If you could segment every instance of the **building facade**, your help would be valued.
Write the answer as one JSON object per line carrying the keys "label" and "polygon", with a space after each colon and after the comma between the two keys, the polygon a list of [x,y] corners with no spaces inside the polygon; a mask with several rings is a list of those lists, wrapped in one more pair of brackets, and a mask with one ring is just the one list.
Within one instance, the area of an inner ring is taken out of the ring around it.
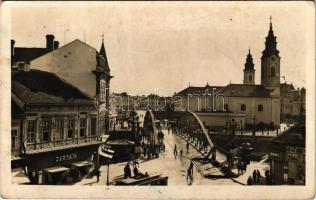
{"label": "building facade", "polygon": [[110,81],[112,77],[110,74],[110,70],[107,58],[103,39],[100,50],[98,51],[93,47],[77,39],[59,48],[59,42],[54,40],[54,35],[46,35],[46,48],[26,48],[14,47],[15,41],[11,40],[11,49],[12,71],[17,71],[21,70],[28,71],[31,69],[35,69],[50,72],[65,80],[76,87],[91,98],[96,99],[98,108],[99,106],[99,126],[98,131],[105,133],[107,132],[109,125],[109,121],[110,115],[109,108]]}
{"label": "building facade", "polygon": [[11,131],[12,143],[11,147],[12,161],[12,168],[21,166],[32,184],[56,184],[75,181],[82,178],[91,168],[95,167],[96,152],[98,151],[98,147],[102,144],[100,132],[98,130],[98,110],[95,108],[93,99],[88,96],[67,82],[61,79],[54,74],[37,70],[32,70],[28,71],[20,71],[14,74],[12,78],[12,126]]}
{"label": "building facade", "polygon": [[286,131],[281,135],[271,141],[271,151],[269,156],[270,158],[271,173],[273,178],[273,184],[278,185],[288,184],[293,185],[305,185],[305,149],[306,129],[305,124],[299,124],[292,127]]}

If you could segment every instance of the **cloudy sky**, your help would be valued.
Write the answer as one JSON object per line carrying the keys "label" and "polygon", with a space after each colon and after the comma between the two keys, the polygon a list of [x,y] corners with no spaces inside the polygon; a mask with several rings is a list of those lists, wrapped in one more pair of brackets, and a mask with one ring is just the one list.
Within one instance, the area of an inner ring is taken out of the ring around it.
{"label": "cloudy sky", "polygon": [[310,2],[195,2],[98,2],[88,4],[81,2],[74,4],[69,2],[57,3],[50,2],[42,3],[36,2],[36,5],[24,3],[18,5],[12,4],[11,15],[11,35],[16,42],[16,46],[37,47],[45,46],[45,35],[49,33],[55,35],[61,46],[78,38],[99,50],[101,43],[101,36],[104,32],[105,45],[112,75],[116,77],[111,81],[111,90],[117,92],[126,92],[134,94],[148,94],[153,92],[165,95],[170,95],[187,87],[189,83],[193,86],[204,86],[207,82],[211,85],[225,85],[229,83],[242,83],[243,77],[243,69],[249,46],[254,59],[256,74],[256,84],[260,84],[260,60],[269,26],[269,17],[272,16],[273,27],[278,43],[281,59],[281,76],[285,76],[288,83],[292,82],[297,87],[305,86],[305,70],[309,63],[310,50],[314,47],[310,40],[314,30],[313,17],[314,5]]}

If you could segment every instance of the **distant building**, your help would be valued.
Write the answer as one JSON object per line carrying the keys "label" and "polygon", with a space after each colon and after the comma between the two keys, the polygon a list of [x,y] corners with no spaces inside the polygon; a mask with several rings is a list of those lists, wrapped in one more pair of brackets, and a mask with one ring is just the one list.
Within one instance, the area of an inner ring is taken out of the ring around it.
{"label": "distant building", "polygon": [[273,184],[278,185],[284,184],[299,185],[304,185],[306,177],[305,176],[305,149],[306,129],[305,124],[300,124],[295,126],[294,126],[287,130],[281,135],[271,141],[270,163],[273,180]]}
{"label": "distant building", "polygon": [[285,121],[288,120],[296,120],[301,117],[305,117],[306,103],[306,89],[304,88],[299,88],[295,89],[293,85],[294,84],[287,84],[286,82],[280,84],[281,94],[281,120]]}
{"label": "distant building", "polygon": [[[264,124],[272,128],[279,127],[280,123],[280,59],[279,52],[277,49],[276,37],[274,35],[271,21],[267,38],[266,36],[265,48],[262,53],[261,62],[261,85],[255,85],[255,70],[252,56],[250,50],[249,50],[244,67],[244,75],[243,84],[230,84],[226,86],[211,86],[208,84],[204,87],[192,87],[190,86],[175,95],[181,98],[182,106],[181,105],[182,110],[201,111],[212,113],[212,117],[219,111],[226,111],[231,113],[238,114],[238,124],[240,119],[242,123],[249,127],[253,127],[253,124]],[[220,114],[223,120],[216,124],[224,126],[227,124],[227,119]]]}
{"label": "distant building", "polygon": [[12,78],[12,124],[11,131],[12,143],[11,147],[12,159],[12,167],[22,167],[33,184],[43,184],[48,183],[59,184],[55,181],[70,182],[80,179],[93,165],[93,156],[101,143],[100,133],[98,130],[99,117],[98,119],[98,110],[95,108],[93,99],[79,90],[75,87],[52,73],[37,70],[21,71],[14,74]]}

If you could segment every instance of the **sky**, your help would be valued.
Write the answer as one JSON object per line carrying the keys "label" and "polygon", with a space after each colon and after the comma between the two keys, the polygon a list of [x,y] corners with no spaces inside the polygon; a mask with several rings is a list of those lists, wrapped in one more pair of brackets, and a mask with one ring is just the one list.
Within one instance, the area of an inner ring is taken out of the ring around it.
{"label": "sky", "polygon": [[114,77],[111,82],[111,92],[126,92],[137,95],[155,93],[162,95],[171,95],[189,86],[205,86],[207,82],[211,85],[218,85],[223,86],[232,83],[243,83],[243,70],[249,46],[254,59],[256,74],[255,82],[260,85],[261,57],[269,27],[269,19],[272,15],[273,30],[278,42],[277,47],[280,52],[281,62],[281,76],[285,76],[286,82],[293,83],[295,87],[305,87],[306,78],[306,69],[310,63],[310,50],[315,47],[309,42],[314,30],[313,16],[314,6],[311,2],[96,2],[87,4],[83,2],[72,3],[68,2],[37,2],[35,3],[11,4],[11,37],[16,41],[15,45],[19,47],[44,47],[46,43],[45,34],[54,34],[61,46],[78,38],[99,50],[103,33],[107,55],[111,72]]}

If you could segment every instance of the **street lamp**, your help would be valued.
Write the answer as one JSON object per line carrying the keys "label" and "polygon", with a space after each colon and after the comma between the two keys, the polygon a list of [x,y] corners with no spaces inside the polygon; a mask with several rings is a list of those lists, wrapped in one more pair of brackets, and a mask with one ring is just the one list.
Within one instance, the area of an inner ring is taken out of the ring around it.
{"label": "street lamp", "polygon": [[255,121],[256,119],[254,115],[253,120],[253,137],[255,137]]}

